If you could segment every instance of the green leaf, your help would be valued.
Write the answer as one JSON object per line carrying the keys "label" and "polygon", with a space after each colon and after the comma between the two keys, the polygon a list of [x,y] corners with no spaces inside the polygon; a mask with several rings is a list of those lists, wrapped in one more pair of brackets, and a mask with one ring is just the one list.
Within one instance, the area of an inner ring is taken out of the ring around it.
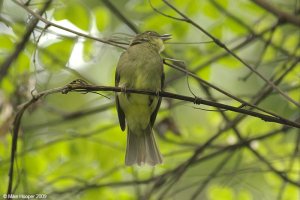
{"label": "green leaf", "polygon": [[203,13],[206,14],[204,15],[213,19],[218,19],[220,16],[220,12],[212,5],[208,2],[203,2]]}
{"label": "green leaf", "polygon": [[217,0],[216,2],[222,6],[223,8],[227,8],[229,3],[228,4],[228,0]]}
{"label": "green leaf", "polygon": [[69,21],[79,28],[86,31],[89,30],[90,24],[89,13],[85,6],[81,5],[83,4],[76,3],[72,3],[74,4],[68,4],[68,6],[63,8],[57,9],[55,11],[53,15],[55,20],[59,20],[58,21],[67,19]]}
{"label": "green leaf", "polygon": [[228,18],[224,20],[224,24],[227,24],[228,30],[229,28],[232,32],[232,36],[230,37],[233,37],[235,35],[239,35],[246,34],[247,30],[242,26],[240,24],[229,18]]}
{"label": "green leaf", "polygon": [[240,190],[242,191],[239,191],[236,199],[241,200],[249,200],[253,199],[252,195],[249,191],[245,190]]}
{"label": "green leaf", "polygon": [[88,61],[92,59],[93,59],[94,53],[96,53],[92,50],[96,49],[94,47],[94,42],[91,40],[85,40],[83,43],[83,57],[84,61]]}
{"label": "green leaf", "polygon": [[39,55],[39,59],[40,59],[44,67],[52,71],[54,70],[55,71],[60,69],[64,67],[68,61],[71,54],[72,49],[73,45],[73,41],[69,40],[64,40],[57,42],[50,45],[42,49],[40,49]]}
{"label": "green leaf", "polygon": [[6,76],[7,77],[4,77],[0,84],[0,88],[6,92],[8,94],[12,94],[14,92],[15,88],[13,81]]}
{"label": "green leaf", "polygon": [[26,54],[22,53],[21,53],[18,58],[15,64],[16,65],[15,69],[16,68],[18,74],[23,74],[23,73],[28,71],[30,68],[30,60],[28,56]]}
{"label": "green leaf", "polygon": [[221,186],[214,186],[210,187],[208,191],[208,195],[210,200],[217,200],[221,199],[232,200],[234,199],[234,194],[232,189],[228,187],[224,186],[220,187]]}
{"label": "green leaf", "polygon": [[111,21],[111,17],[109,12],[104,8],[100,7],[98,7],[93,10],[93,14],[95,15],[96,21],[96,25],[99,31],[103,31],[107,28]]}
{"label": "green leaf", "polygon": [[205,68],[201,70],[197,73],[201,78],[205,80],[209,80],[209,79],[211,75],[211,67],[205,67]]}
{"label": "green leaf", "polygon": [[11,36],[6,34],[1,34],[0,37],[0,49],[7,50],[11,50],[13,48],[14,44]]}

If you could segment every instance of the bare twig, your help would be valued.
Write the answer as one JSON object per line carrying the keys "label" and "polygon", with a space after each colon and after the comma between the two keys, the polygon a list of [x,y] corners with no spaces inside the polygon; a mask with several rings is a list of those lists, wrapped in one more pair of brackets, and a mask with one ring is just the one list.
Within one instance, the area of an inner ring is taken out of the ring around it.
{"label": "bare twig", "polygon": [[[241,103],[243,107],[244,106],[248,106],[252,108],[254,108],[268,114],[278,118],[282,118],[282,117],[277,115],[274,113],[261,108],[256,106],[255,104],[247,102],[229,93],[214,85],[204,80],[197,76],[193,73],[183,68],[177,66],[173,64],[167,63],[169,62],[164,61],[164,65],[165,64],[179,71],[183,72],[199,81],[200,82],[210,87],[227,96]],[[293,64],[292,67],[295,67],[299,61],[300,59],[299,57]]]}
{"label": "bare twig", "polygon": [[[24,36],[23,35],[23,40],[17,45],[16,46],[15,50],[11,56],[10,57],[6,59],[5,63],[2,65],[0,75],[0,81],[5,76],[7,72],[9,67],[10,67],[12,62],[17,58],[19,54],[24,48],[26,44],[29,39],[31,34],[33,31],[39,20],[40,19],[33,19],[33,20],[30,24]],[[15,154],[17,147],[17,139],[16,139],[12,141],[11,160],[9,172],[9,183],[8,185],[7,194],[11,194],[12,192],[13,176],[14,164]],[[28,107],[30,105],[37,100],[33,99],[28,104],[23,106],[16,116],[14,122],[13,134],[13,138],[17,138],[20,124],[22,116],[24,112]],[[45,3],[43,7],[39,13],[41,14],[45,12],[50,5],[52,1],[53,0],[50,0]]]}
{"label": "bare twig", "polygon": [[140,32],[136,26],[122,14],[120,10],[114,6],[112,2],[108,0],[102,0],[102,1],[107,7],[108,8],[110,9],[113,14],[114,14],[123,22],[133,31],[137,34],[138,33]]}
{"label": "bare twig", "polygon": [[198,29],[214,41],[218,46],[222,48],[226,51],[250,70],[267,83],[275,90],[290,102],[297,106],[298,107],[300,107],[300,104],[296,101],[290,97],[284,92],[279,88],[272,82],[265,77],[254,68],[250,65],[247,63],[235,53],[232,51],[223,43],[218,39],[212,35],[207,31],[183,13],[170,3],[166,0],[163,0],[163,2],[167,5],[173,10],[179,14],[180,16],[184,18],[184,20],[180,20],[186,22],[192,25]]}
{"label": "bare twig", "polygon": [[196,200],[201,193],[212,179],[217,176],[217,175],[226,165],[233,156],[235,154],[231,153],[233,154],[229,154],[224,158],[221,161],[215,168],[207,177],[203,182],[197,189],[193,194],[191,198],[191,200]]}
{"label": "bare twig", "polygon": [[9,177],[9,181],[8,185],[7,194],[11,194],[12,192],[13,178],[14,164],[15,156],[17,149],[17,142],[18,134],[21,122],[22,117],[27,108],[38,100],[44,96],[55,93],[60,92],[60,89],[54,89],[50,90],[46,91],[48,92],[43,92],[35,96],[29,101],[22,105],[20,109],[17,113],[13,123],[13,128],[12,133],[13,131],[12,140],[11,155],[10,160]]}
{"label": "bare twig", "polygon": [[[99,91],[107,91],[122,92],[124,88],[117,87],[101,86],[97,86],[89,85],[84,81],[80,80],[76,80],[66,86],[45,91],[37,94],[30,100],[24,104],[22,106],[15,118],[13,125],[13,137],[11,155],[11,159],[9,175],[10,179],[9,178],[8,194],[12,193],[11,192],[13,181],[13,168],[16,150],[17,146],[17,142],[18,134],[22,117],[27,108],[41,98],[54,93],[61,93],[66,94],[70,92],[78,92],[83,93]],[[138,90],[127,88],[126,91],[128,93],[134,93],[151,95],[155,96],[160,95],[158,96],[169,98],[190,102],[197,104],[201,104],[215,107],[232,111],[256,117],[261,119],[265,121],[273,122],[290,126],[300,128],[300,124],[296,122],[281,119],[271,116],[244,109],[231,106],[215,102],[205,100],[195,97],[190,97],[182,95],[175,94],[167,92],[161,92],[142,90]],[[192,158],[184,165],[184,169],[197,158],[197,155],[208,145],[223,132],[219,132],[221,133],[215,135],[215,137],[211,138],[201,149],[197,150]]]}
{"label": "bare twig", "polygon": [[24,9],[33,16],[39,20],[45,23],[47,27],[48,26],[52,26],[68,32],[75,34],[75,35],[87,38],[103,43],[118,47],[124,49],[126,49],[126,47],[117,44],[119,43],[115,42],[114,42],[110,40],[106,40],[95,37],[87,34],[70,29],[52,22],[44,18],[40,15],[37,13],[33,11],[23,4],[15,0],[11,0],[15,3]]}
{"label": "bare twig", "polygon": [[[32,19],[28,26],[26,31],[22,39],[19,43],[15,45],[15,48],[11,55],[7,58],[6,58],[4,62],[1,66],[0,71],[0,82],[6,75],[9,69],[9,68],[13,62],[13,61],[17,59],[19,54],[22,52],[26,45],[29,40],[30,36],[35,28],[39,20],[38,18],[34,18],[36,19]],[[53,0],[48,0],[44,5],[42,9],[40,10],[38,15],[42,15],[47,9],[50,5],[52,1]]]}
{"label": "bare twig", "polygon": [[264,0],[251,0],[255,3],[269,12],[273,14],[280,20],[286,21],[290,23],[300,27],[300,17],[289,13],[284,12],[280,9],[279,9],[268,2]]}

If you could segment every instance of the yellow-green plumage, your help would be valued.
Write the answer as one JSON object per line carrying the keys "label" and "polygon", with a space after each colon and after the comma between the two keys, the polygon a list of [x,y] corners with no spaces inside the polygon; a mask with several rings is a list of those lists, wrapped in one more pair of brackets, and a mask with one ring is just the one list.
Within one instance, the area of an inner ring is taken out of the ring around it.
{"label": "yellow-green plumage", "polygon": [[[152,130],[153,125],[161,102],[161,97],[130,93],[118,93],[116,96],[116,102],[120,125],[122,130],[124,131],[127,123],[128,134],[127,139],[127,145],[125,161],[126,166],[136,164],[141,165],[146,163],[151,165],[155,165],[162,162],[162,158],[156,144]],[[116,71],[116,86],[125,88],[143,89],[155,91],[158,91],[162,90],[164,77],[163,74],[163,63],[159,54],[163,49],[163,37],[154,32],[145,32],[135,37],[130,46],[121,56]]]}

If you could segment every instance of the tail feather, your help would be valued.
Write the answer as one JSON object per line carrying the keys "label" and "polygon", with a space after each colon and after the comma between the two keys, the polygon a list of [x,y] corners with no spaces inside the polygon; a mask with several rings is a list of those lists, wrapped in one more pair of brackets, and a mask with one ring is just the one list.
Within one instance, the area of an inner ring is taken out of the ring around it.
{"label": "tail feather", "polygon": [[125,162],[126,165],[132,165],[136,164],[140,166],[146,164],[148,164],[152,166],[162,163],[162,157],[160,153],[150,126],[148,126],[148,128],[141,133],[136,133],[132,131],[128,127],[127,144]]}

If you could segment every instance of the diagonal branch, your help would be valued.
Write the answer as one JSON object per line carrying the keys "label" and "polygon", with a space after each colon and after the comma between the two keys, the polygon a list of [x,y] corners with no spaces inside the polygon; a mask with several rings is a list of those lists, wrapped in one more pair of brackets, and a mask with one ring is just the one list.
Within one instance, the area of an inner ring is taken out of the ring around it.
{"label": "diagonal branch", "polygon": [[284,12],[280,9],[279,9],[268,2],[264,0],[252,0],[254,3],[263,8],[274,15],[280,20],[282,20],[290,23],[300,27],[300,17],[298,17],[292,14]]}
{"label": "diagonal branch", "polygon": [[[273,116],[277,118],[283,118],[280,116],[276,115],[276,114],[261,108],[252,103],[247,102],[229,93],[214,85],[195,75],[194,73],[190,72],[184,68],[182,68],[176,65],[172,64],[169,63],[164,60],[164,64],[165,64],[177,70],[185,73],[190,76],[194,78],[201,83],[205,84],[205,85],[210,87],[227,96],[237,101],[238,102],[242,103],[242,106],[248,106],[252,108],[254,108],[258,110]],[[298,63],[300,60],[300,56],[298,59],[293,62],[290,68],[291,69],[295,67]],[[266,87],[265,85],[264,88],[269,88],[269,86],[272,90],[272,87],[266,83]],[[277,84],[276,82],[275,84]]]}
{"label": "diagonal branch", "polygon": [[95,37],[87,34],[70,29],[52,22],[42,17],[42,16],[30,9],[25,5],[15,0],[11,0],[15,3],[24,9],[34,17],[39,20],[46,24],[46,26],[52,26],[68,32],[75,34],[75,35],[87,38],[103,43],[118,47],[123,49],[127,49],[125,47],[118,44],[118,42],[114,42],[110,40],[106,40]]}
{"label": "diagonal branch", "polygon": [[106,6],[109,10],[110,9],[113,14],[114,14],[123,22],[133,31],[137,34],[140,33],[140,32],[136,26],[128,19],[124,16],[121,12],[111,1],[107,0],[102,0],[102,1]]}
{"label": "diagonal branch", "polygon": [[[37,94],[32,97],[32,99],[22,105],[20,109],[17,113],[13,125],[13,134],[11,151],[11,155],[9,175],[9,182],[8,187],[7,194],[11,194],[12,190],[13,178],[13,169],[15,156],[17,149],[17,139],[22,117],[27,108],[33,104],[40,99],[47,96],[51,94],[58,93],[66,94],[70,92],[88,93],[89,92],[103,91],[124,92],[124,88],[119,87],[103,86],[95,86],[87,84],[84,80],[76,80],[65,86],[44,91]],[[198,105],[201,104],[227,110],[252,116],[263,120],[269,122],[273,122],[297,128],[300,128],[300,124],[286,119],[279,118],[245,109],[215,102],[202,99],[196,97],[192,97],[166,92],[161,91],[161,92],[145,90],[138,90],[134,89],[126,88],[126,93],[132,93],[149,95],[158,96],[180,100],[193,103]],[[203,150],[207,146],[203,145],[202,148],[198,149],[195,153],[195,157],[191,158],[190,162],[192,162],[196,159],[199,152]],[[215,139],[220,134],[216,134],[213,138],[206,143],[207,145]]]}
{"label": "diagonal branch", "polygon": [[163,0],[163,2],[182,17],[184,18],[184,20],[180,20],[186,22],[192,25],[198,29],[214,41],[218,46],[222,48],[232,56],[240,62],[264,81],[280,94],[282,96],[290,102],[300,108],[300,104],[289,96],[278,87],[271,81],[269,80],[260,73],[257,70],[247,63],[235,53],[232,51],[223,43],[218,39],[212,35],[198,24],[191,19],[179,10],[166,0]]}
{"label": "diagonal branch", "polygon": [[[9,68],[13,62],[13,61],[17,59],[19,54],[22,52],[30,38],[30,36],[35,28],[39,20],[38,18],[33,18],[35,19],[32,19],[28,26],[26,31],[22,39],[19,43],[15,45],[15,48],[11,55],[7,58],[6,58],[4,62],[1,66],[0,71],[0,82],[6,75],[9,69]],[[42,9],[39,11],[39,15],[42,15],[47,9],[50,5],[52,1],[53,0],[48,0],[44,5]]]}

